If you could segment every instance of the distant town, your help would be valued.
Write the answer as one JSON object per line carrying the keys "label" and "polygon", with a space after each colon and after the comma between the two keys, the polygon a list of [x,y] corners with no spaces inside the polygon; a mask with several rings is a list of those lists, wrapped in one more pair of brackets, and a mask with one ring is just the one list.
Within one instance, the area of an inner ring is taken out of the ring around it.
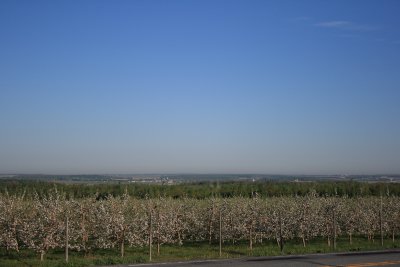
{"label": "distant town", "polygon": [[60,175],[38,174],[0,174],[0,180],[20,180],[43,181],[52,181],[70,183],[136,183],[159,184],[169,185],[182,183],[203,182],[217,182],[240,181],[249,182],[276,181],[293,182],[330,181],[347,181],[370,182],[377,182],[400,183],[400,175],[273,175],[251,174],[171,174],[167,175],[159,174],[118,174],[96,175]]}

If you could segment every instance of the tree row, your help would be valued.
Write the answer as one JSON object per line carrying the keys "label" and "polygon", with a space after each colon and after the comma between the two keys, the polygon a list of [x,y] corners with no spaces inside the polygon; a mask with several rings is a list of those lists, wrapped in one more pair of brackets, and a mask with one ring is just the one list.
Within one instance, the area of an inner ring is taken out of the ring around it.
{"label": "tree row", "polygon": [[261,243],[266,240],[274,240],[283,252],[287,240],[298,240],[304,247],[313,239],[324,238],[329,245],[335,248],[338,237],[346,236],[351,244],[354,236],[363,236],[371,242],[378,240],[383,243],[383,238],[390,238],[394,241],[400,230],[400,197],[362,197],[358,198],[336,197],[320,197],[312,193],[299,197],[283,197],[261,198],[255,195],[251,198],[242,197],[195,199],[188,198],[176,199],[162,197],[142,199],[132,198],[127,194],[117,197],[99,199],[95,196],[81,199],[69,199],[55,190],[45,196],[36,196],[28,200],[21,196],[5,194],[0,195],[0,245],[8,250],[18,251],[22,248],[35,250],[42,260],[49,249],[65,249],[67,261],[69,249],[88,253],[96,249],[119,248],[121,257],[125,256],[125,246],[149,246],[149,259],[153,250],[162,253],[162,244],[176,244],[183,245],[188,241],[200,241],[220,244],[220,251],[225,243],[235,244],[239,241],[247,240],[249,249],[253,248],[254,243]]}

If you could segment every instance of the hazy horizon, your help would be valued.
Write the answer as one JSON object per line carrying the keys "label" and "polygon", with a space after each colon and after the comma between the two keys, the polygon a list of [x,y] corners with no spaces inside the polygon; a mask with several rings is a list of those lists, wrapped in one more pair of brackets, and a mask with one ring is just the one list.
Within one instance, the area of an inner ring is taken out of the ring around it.
{"label": "hazy horizon", "polygon": [[58,174],[129,173],[296,174],[400,174],[400,1],[154,1],[5,1],[0,1],[0,173],[45,173]]}
{"label": "hazy horizon", "polygon": [[304,176],[305,177],[323,177],[342,176],[346,177],[353,176],[381,176],[383,177],[400,176],[400,173],[371,173],[367,174],[363,173],[302,173],[231,173],[219,172],[211,173],[201,172],[203,173],[195,172],[190,173],[186,172],[174,172],[176,173],[169,172],[149,173],[151,172],[139,173],[81,173],[78,172],[74,173],[0,173],[0,178],[4,178],[3,176],[19,176],[17,175],[26,176],[42,176],[40,175],[47,176],[97,176],[95,175],[102,176],[186,176],[212,176],[219,175],[224,176],[228,175],[239,176],[243,175],[244,176],[278,176],[286,177],[287,176],[300,177]]}

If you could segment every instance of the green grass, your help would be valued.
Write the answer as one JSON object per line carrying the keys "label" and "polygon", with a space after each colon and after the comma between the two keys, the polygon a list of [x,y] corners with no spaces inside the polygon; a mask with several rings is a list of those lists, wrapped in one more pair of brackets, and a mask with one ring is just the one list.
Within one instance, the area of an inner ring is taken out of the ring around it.
{"label": "green grass", "polygon": [[[70,260],[67,265],[64,261],[64,255],[62,250],[52,250],[47,253],[43,262],[39,261],[39,256],[30,250],[22,250],[18,253],[14,252],[7,253],[4,249],[0,249],[0,266],[7,267],[40,267],[77,267],[103,265],[143,263],[148,261],[148,247],[136,248],[127,247],[124,258],[119,257],[119,249],[99,250],[94,251],[88,255],[84,256],[82,252],[70,251]],[[326,240],[321,239],[313,240],[305,248],[299,240],[293,240],[285,244],[284,249],[284,255],[288,255],[353,251],[363,251],[396,248],[400,247],[400,240],[394,243],[390,240],[385,240],[383,248],[380,244],[380,240],[371,241],[369,242],[362,238],[354,238],[351,246],[346,238],[339,238],[337,242],[337,246],[336,250],[328,246]],[[160,255],[157,255],[156,246],[153,247],[153,262],[176,261],[206,259],[215,259],[219,258],[219,248],[218,244],[214,244],[210,245],[206,242],[187,242],[183,246],[173,245],[165,245],[161,246]],[[222,254],[222,258],[235,258],[253,256],[271,256],[282,255],[275,241],[266,240],[261,244],[258,243],[253,245],[253,251],[249,250],[247,242],[243,241],[239,242],[233,245],[227,240],[223,245]]]}

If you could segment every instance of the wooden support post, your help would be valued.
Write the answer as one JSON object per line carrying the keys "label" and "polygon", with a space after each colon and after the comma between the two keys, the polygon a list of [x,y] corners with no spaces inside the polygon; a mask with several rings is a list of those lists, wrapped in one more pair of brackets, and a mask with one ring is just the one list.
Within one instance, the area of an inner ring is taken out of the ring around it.
{"label": "wooden support post", "polygon": [[68,252],[69,246],[69,219],[67,214],[66,216],[66,228],[65,235],[66,233],[65,240],[66,238],[65,243],[65,260],[67,264],[69,260],[69,250]]}
{"label": "wooden support post", "polygon": [[219,255],[221,258],[222,254],[222,213],[221,208],[220,206],[219,213]]}
{"label": "wooden support post", "polygon": [[152,259],[152,231],[153,233],[152,228],[152,211],[150,208],[149,223],[149,260],[151,263]]}

